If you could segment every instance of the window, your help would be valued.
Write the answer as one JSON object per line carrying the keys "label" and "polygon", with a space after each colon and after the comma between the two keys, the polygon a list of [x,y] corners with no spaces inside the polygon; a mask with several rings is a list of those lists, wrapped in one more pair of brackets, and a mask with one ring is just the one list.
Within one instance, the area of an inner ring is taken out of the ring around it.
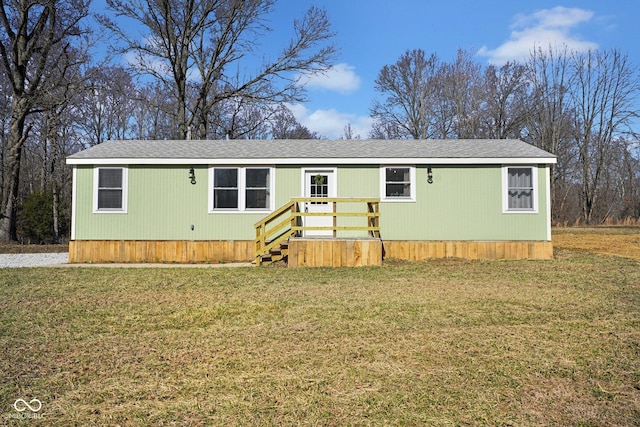
{"label": "window", "polygon": [[94,212],[111,212],[122,213],[126,212],[126,208],[127,168],[122,167],[100,167],[94,169]]}
{"label": "window", "polygon": [[537,172],[537,168],[526,166],[512,166],[503,168],[503,190],[504,194],[503,203],[503,212],[537,212],[537,196],[536,192]]}
{"label": "window", "polygon": [[238,169],[216,168],[214,171],[214,209],[238,209]]}
{"label": "window", "polygon": [[221,211],[230,210],[239,211],[262,210],[272,210],[271,200],[272,176],[272,168],[264,167],[213,167],[210,174],[211,184],[211,193],[210,211]]}
{"label": "window", "polygon": [[383,195],[382,199],[386,201],[415,201],[415,168],[406,166],[398,167],[388,166],[381,168],[381,194]]}
{"label": "window", "polygon": [[246,176],[245,205],[246,209],[269,209],[269,180],[270,170],[267,168],[246,169]]}

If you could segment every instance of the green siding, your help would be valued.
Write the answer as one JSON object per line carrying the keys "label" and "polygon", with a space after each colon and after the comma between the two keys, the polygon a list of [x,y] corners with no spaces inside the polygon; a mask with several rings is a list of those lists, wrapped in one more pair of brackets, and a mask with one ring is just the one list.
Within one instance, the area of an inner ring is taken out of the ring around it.
{"label": "green siding", "polygon": [[301,197],[301,187],[302,183],[301,178],[301,167],[290,166],[292,167],[278,167],[276,171],[275,207],[276,209],[290,201],[291,197]]}
{"label": "green siding", "polygon": [[[354,166],[352,167],[339,167],[337,175],[338,187],[337,196],[355,198],[366,197],[379,198],[379,167],[364,166],[360,167]],[[338,221],[338,226],[357,226],[362,227],[367,225],[367,221],[365,217],[341,217]],[[365,212],[366,206],[362,203],[349,203],[338,206],[338,210],[348,212]],[[344,237],[348,238],[361,237],[366,237],[370,234],[365,231],[337,231],[337,237]]]}
{"label": "green siding", "polygon": [[[208,166],[195,167],[197,185],[190,184],[187,166],[130,166],[128,173],[128,212],[124,214],[93,213],[93,166],[77,166],[75,223],[77,240],[249,240],[255,237],[253,224],[266,215],[265,213],[208,213]],[[433,166],[434,183],[428,185],[426,167],[418,166],[416,170],[416,202],[381,202],[381,216],[382,238],[390,240],[547,240],[547,227],[545,167],[541,166],[538,173],[538,214],[503,214],[501,166]],[[338,167],[338,197],[380,197],[380,169],[378,165],[368,166]],[[275,207],[283,206],[291,197],[301,196],[301,166],[277,167],[275,174]],[[343,225],[364,225],[364,219],[341,219]],[[365,233],[343,232],[340,237],[361,236]],[[360,204],[343,208],[361,211]]]}
{"label": "green siding", "polygon": [[255,236],[253,224],[263,217],[265,213],[208,213],[208,167],[194,167],[197,181],[193,186],[188,179],[188,166],[130,166],[128,172],[128,209],[126,214],[110,213],[92,213],[93,167],[78,167],[77,182],[76,239],[135,240],[252,240]]}
{"label": "green siding", "polygon": [[387,202],[381,204],[381,233],[383,239],[398,240],[546,240],[547,232],[546,218],[545,167],[539,167],[538,176],[538,213],[502,213],[502,184],[501,165],[491,167],[471,166],[433,166],[433,184],[427,184],[427,168],[420,166],[416,168],[416,202]]}
{"label": "green siding", "polygon": [[338,168],[338,197],[379,197],[379,166],[363,166],[361,167],[342,167]]}

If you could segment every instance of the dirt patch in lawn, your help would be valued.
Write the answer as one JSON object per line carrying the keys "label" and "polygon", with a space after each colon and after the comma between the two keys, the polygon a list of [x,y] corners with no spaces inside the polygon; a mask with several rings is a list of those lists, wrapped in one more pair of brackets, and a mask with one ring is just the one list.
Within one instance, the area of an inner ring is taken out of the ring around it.
{"label": "dirt patch in lawn", "polygon": [[562,228],[554,229],[552,239],[554,248],[559,249],[575,249],[588,251],[597,254],[619,256],[633,259],[640,260],[640,227],[581,227],[579,228]]}
{"label": "dirt patch in lawn", "polygon": [[69,251],[69,244],[58,244],[36,245],[30,244],[8,243],[0,243],[0,253],[7,254],[34,253],[63,253]]}

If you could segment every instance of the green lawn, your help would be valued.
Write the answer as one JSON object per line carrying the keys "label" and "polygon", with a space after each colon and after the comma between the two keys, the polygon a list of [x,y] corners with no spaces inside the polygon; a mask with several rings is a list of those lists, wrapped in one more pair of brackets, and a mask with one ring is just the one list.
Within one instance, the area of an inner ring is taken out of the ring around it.
{"label": "green lawn", "polygon": [[[0,424],[61,426],[76,425],[514,425],[637,426],[640,421],[640,263],[633,260],[562,250],[554,261],[478,261],[446,260],[410,263],[390,262],[379,268],[325,269],[240,268],[236,269],[101,269],[97,268],[3,269],[0,273]],[[41,400],[40,419],[22,420],[12,404],[19,398]]]}

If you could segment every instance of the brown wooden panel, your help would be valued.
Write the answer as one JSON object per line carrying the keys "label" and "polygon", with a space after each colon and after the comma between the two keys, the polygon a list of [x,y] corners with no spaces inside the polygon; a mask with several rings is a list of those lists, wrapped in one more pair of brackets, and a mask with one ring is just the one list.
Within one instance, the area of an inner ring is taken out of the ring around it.
{"label": "brown wooden panel", "polygon": [[[184,263],[247,261],[253,260],[254,250],[254,241],[87,241],[78,240],[69,242],[69,262],[74,263],[90,262],[95,263],[123,262],[136,263],[155,262]],[[539,241],[477,242],[455,241],[384,241],[385,257],[409,260],[419,260],[431,258],[457,257],[471,259],[553,259],[553,242]],[[292,239],[290,243],[289,266],[346,266],[379,265],[382,254],[382,241],[367,239]]]}
{"label": "brown wooden panel", "polygon": [[289,267],[299,267],[303,266],[314,267],[328,267],[380,265],[382,257],[382,246],[381,241],[377,240],[339,239],[292,239],[289,243],[290,252],[289,255]]}
{"label": "brown wooden panel", "polygon": [[322,266],[333,266],[333,252],[336,246],[338,246],[338,242],[334,240],[324,240],[322,246]]}
{"label": "brown wooden panel", "polygon": [[369,265],[378,266],[382,264],[382,242],[379,240],[371,240],[369,244],[370,248],[369,253]]}
{"label": "brown wooden panel", "polygon": [[346,249],[345,242],[341,240],[337,241],[335,241],[334,247],[332,253],[331,267],[339,267],[341,266],[341,262],[342,254],[345,253],[346,255]]}
{"label": "brown wooden panel", "polygon": [[78,240],[70,242],[69,248],[69,263],[110,263],[114,262],[131,263],[191,263],[214,262],[252,261],[253,257],[253,241],[89,241]]}
{"label": "brown wooden panel", "polygon": [[407,260],[419,260],[433,258],[440,258],[455,257],[467,259],[553,259],[553,247],[552,242],[540,241],[504,241],[484,242],[462,241],[384,241],[385,257]]}

